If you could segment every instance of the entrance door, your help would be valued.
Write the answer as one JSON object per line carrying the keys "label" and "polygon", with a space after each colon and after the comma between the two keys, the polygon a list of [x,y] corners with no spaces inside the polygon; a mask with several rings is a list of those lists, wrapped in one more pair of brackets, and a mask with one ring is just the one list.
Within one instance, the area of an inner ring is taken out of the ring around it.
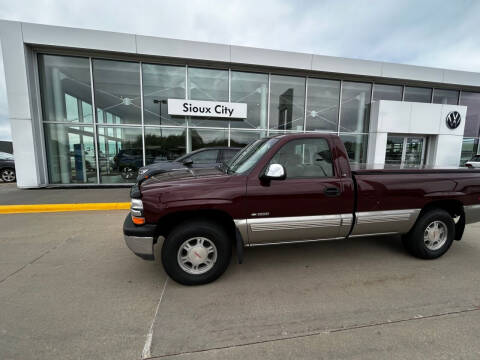
{"label": "entrance door", "polygon": [[387,144],[385,162],[386,165],[400,166],[401,168],[416,167],[423,166],[424,162],[426,142],[426,138],[419,136],[409,136],[389,135],[387,139]]}

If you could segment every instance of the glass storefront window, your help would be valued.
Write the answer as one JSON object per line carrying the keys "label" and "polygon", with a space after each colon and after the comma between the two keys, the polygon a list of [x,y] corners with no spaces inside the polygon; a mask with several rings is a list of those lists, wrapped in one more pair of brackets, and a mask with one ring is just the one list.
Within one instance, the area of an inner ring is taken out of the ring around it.
{"label": "glass storefront window", "polygon": [[246,103],[247,105],[247,119],[240,121],[231,121],[231,127],[240,128],[267,128],[268,86],[268,75],[266,74],[231,71],[231,102]]}
{"label": "glass storefront window", "polygon": [[[92,123],[91,110],[91,96],[90,73],[89,62],[88,58],[46,55],[40,53],[38,60],[43,117],[43,121],[68,122],[75,122]],[[87,111],[90,106],[90,112]]]}
{"label": "glass storefront window", "polygon": [[107,112],[116,117],[121,124],[141,124],[141,105],[139,64],[131,62],[93,59],[93,68],[95,103],[97,110],[98,123],[106,123],[105,116],[100,116],[100,112]]}
{"label": "glass storefront window", "polygon": [[147,128],[145,130],[145,151],[146,163],[147,165],[155,162],[173,160],[186,153],[186,129],[180,128]]}
{"label": "glass storefront window", "polygon": [[228,130],[214,130],[198,129],[192,128],[189,129],[191,145],[191,150],[193,151],[201,148],[217,146],[228,146]]}
{"label": "glass storefront window", "polygon": [[49,183],[54,184],[89,183],[97,183],[96,164],[93,127],[49,123],[44,125],[45,140],[49,179]]}
{"label": "glass storefront window", "polygon": [[[223,70],[188,67],[188,99],[196,100],[229,102],[228,88],[229,84],[228,75],[228,70]],[[225,120],[217,118],[197,118],[191,117],[189,121],[190,126],[223,127],[228,127],[228,120]]]}
{"label": "glass storefront window", "polygon": [[373,95],[373,101],[383,100],[387,100],[402,101],[403,86],[394,85],[380,84],[374,84]]}
{"label": "glass storefront window", "polygon": [[305,88],[305,78],[300,77],[272,75],[270,87],[270,129],[303,131],[304,125]]}
{"label": "glass storefront window", "polygon": [[124,128],[118,127],[107,127],[99,126],[98,131],[99,159],[100,179],[101,183],[114,183],[135,182],[138,169],[143,166],[142,133],[141,128],[133,127]]}
{"label": "glass storefront window", "polygon": [[360,134],[340,134],[340,137],[346,149],[350,162],[356,164],[366,163],[366,154],[367,148],[368,142],[367,144],[368,135]]}
{"label": "glass storefront window", "polygon": [[445,104],[458,105],[459,91],[455,90],[438,89],[434,89],[433,99],[433,103],[438,104]]}
{"label": "glass storefront window", "polygon": [[469,137],[478,137],[480,130],[480,93],[462,91],[460,98],[460,105],[463,105],[467,106],[467,110],[464,134],[464,136]]}
{"label": "glass storefront window", "polygon": [[338,116],[340,96],[340,81],[311,78],[308,78],[307,85],[308,86],[307,93],[306,131],[337,131],[338,125]]}
{"label": "glass storefront window", "polygon": [[431,103],[432,92],[432,88],[412,87],[406,86],[405,88],[404,101],[412,102]]}
{"label": "glass storefront window", "polygon": [[340,132],[368,132],[369,113],[371,94],[371,84],[367,83],[351,82],[343,82],[341,104]]}
{"label": "glass storefront window", "polygon": [[148,64],[142,64],[143,89],[144,103],[144,123],[147,125],[185,125],[185,119],[180,117],[171,117],[168,113],[167,101],[169,98],[174,99],[185,99],[185,67]]}
{"label": "glass storefront window", "polygon": [[231,130],[230,137],[230,146],[233,147],[243,147],[256,140],[266,136],[266,132],[248,131],[243,131]]}

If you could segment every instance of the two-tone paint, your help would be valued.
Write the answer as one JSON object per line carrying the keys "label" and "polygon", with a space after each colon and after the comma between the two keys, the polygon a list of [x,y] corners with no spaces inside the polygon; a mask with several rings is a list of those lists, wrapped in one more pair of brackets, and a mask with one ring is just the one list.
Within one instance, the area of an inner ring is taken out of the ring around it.
{"label": "two-tone paint", "polygon": [[[352,171],[344,145],[337,135],[312,134],[278,135],[277,141],[247,174],[228,174],[218,169],[186,169],[157,175],[141,184],[141,193],[146,223],[157,225],[155,235],[166,235],[164,229],[168,229],[172,222],[192,216],[219,216],[222,222],[232,222],[238,231],[244,245],[257,245],[330,239],[387,234],[403,234],[410,231],[421,212],[431,206],[449,207],[452,215],[462,219],[459,226],[480,220],[480,171],[468,169],[444,170],[425,169],[411,170],[385,170],[365,169]],[[262,177],[270,160],[279,149],[288,142],[300,138],[322,138],[327,140],[332,154],[334,172],[332,177],[314,178],[296,178],[264,182]]]}

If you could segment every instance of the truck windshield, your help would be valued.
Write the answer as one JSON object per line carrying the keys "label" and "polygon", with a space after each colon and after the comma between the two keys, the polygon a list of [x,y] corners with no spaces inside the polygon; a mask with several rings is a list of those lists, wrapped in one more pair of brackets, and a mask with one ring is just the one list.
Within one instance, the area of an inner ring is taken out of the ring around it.
{"label": "truck windshield", "polygon": [[248,145],[235,156],[230,162],[227,170],[229,173],[233,173],[242,174],[250,170],[258,161],[279,139],[273,138],[269,139],[261,139],[254,142]]}

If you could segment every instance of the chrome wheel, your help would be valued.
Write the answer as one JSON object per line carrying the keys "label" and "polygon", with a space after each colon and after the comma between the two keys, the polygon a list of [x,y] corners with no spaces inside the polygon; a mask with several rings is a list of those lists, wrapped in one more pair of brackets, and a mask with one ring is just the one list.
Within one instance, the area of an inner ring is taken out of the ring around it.
{"label": "chrome wheel", "polygon": [[439,250],[447,242],[448,234],[448,229],[445,223],[441,221],[432,221],[426,228],[424,232],[424,243],[427,249],[433,251]]}
{"label": "chrome wheel", "polygon": [[11,169],[6,169],[2,171],[1,176],[2,180],[6,182],[11,182],[15,181],[15,171]]}
{"label": "chrome wheel", "polygon": [[126,179],[130,179],[134,177],[135,175],[135,170],[133,168],[129,167],[124,167],[122,170],[122,176]]}
{"label": "chrome wheel", "polygon": [[212,241],[204,237],[194,237],[183,242],[178,251],[177,258],[178,264],[182,270],[190,274],[197,275],[203,274],[212,269],[217,259],[217,249]]}

